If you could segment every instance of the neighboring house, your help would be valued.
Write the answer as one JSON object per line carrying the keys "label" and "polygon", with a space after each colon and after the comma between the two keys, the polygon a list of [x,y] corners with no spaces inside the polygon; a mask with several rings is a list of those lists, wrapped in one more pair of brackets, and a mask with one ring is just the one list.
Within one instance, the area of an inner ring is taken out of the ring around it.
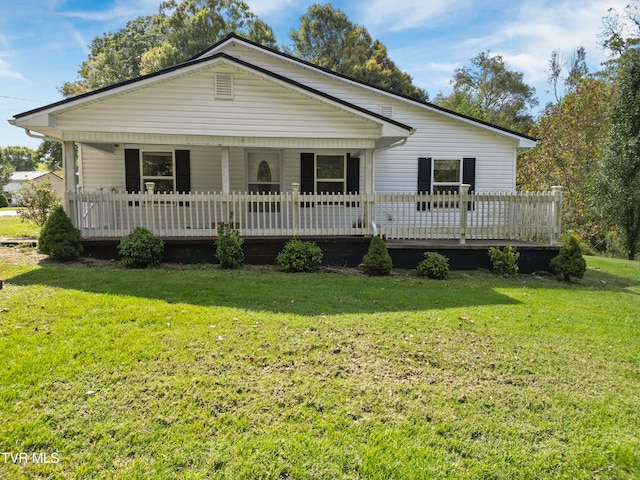
{"label": "neighboring house", "polygon": [[[555,241],[559,227],[559,193],[532,196],[516,193],[516,158],[518,150],[536,146],[533,138],[355,81],[232,34],[191,60],[168,69],[16,115],[11,124],[64,142],[65,207],[85,237],[119,238],[140,224],[165,237],[215,237],[217,224],[231,219],[244,236],[366,236],[377,233],[389,238],[443,238],[456,239],[491,238]],[[78,145],[77,172],[73,144]]]}
{"label": "neighboring house", "polygon": [[3,190],[7,198],[12,205],[17,205],[16,193],[21,189],[26,182],[31,181],[35,183],[50,183],[57,195],[61,196],[64,191],[64,184],[63,179],[54,172],[38,171],[17,171],[12,174],[9,181]]}

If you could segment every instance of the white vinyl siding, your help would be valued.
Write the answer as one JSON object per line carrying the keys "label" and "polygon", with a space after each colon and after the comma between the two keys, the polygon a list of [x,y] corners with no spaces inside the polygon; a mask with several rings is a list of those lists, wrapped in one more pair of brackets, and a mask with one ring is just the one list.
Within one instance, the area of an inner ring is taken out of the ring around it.
{"label": "white vinyl siding", "polygon": [[[242,71],[217,64],[208,69],[158,84],[104,101],[90,104],[81,108],[56,115],[56,127],[62,130],[81,132],[106,132],[181,135],[203,135],[283,138],[344,138],[378,139],[380,135],[380,124],[349,113],[326,103]],[[214,99],[214,76],[221,73],[233,75],[233,101]]]}
{"label": "white vinyl siding", "polygon": [[239,45],[232,45],[225,48],[225,52],[233,56],[241,56],[247,61],[374,112],[392,113],[394,120],[414,127],[416,131],[404,146],[376,153],[375,190],[379,192],[414,192],[417,188],[417,158],[422,157],[445,158],[476,157],[476,192],[515,192],[515,168],[517,140],[457,117],[407,102],[391,95],[321,72],[311,67],[252,48]]}

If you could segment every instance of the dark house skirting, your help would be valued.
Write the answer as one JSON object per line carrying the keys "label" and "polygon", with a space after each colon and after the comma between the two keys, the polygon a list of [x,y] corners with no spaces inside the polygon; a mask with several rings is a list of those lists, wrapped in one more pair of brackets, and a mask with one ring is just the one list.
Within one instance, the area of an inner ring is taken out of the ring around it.
{"label": "dark house skirting", "polygon": [[[510,245],[515,246],[520,253],[519,263],[519,272],[526,273],[549,270],[549,261],[558,254],[560,248],[547,245],[528,242],[506,241],[469,241],[464,245],[459,245],[457,241],[399,240],[388,240],[387,245],[395,268],[413,269],[423,258],[424,252],[434,251],[449,257],[450,270],[463,270],[490,269],[491,263],[488,254],[489,247]],[[301,237],[302,240],[314,241],[324,252],[324,264],[337,266],[354,267],[360,264],[368,248],[370,239],[362,237],[319,237],[309,238]],[[201,263],[218,263],[215,254],[215,238],[165,238],[165,251],[164,260],[168,262],[188,264]],[[281,251],[288,239],[283,237],[267,238],[249,238],[244,239],[245,262],[249,264],[260,265],[275,264],[276,255]],[[105,259],[117,259],[117,245],[120,239],[84,239],[84,256]]]}

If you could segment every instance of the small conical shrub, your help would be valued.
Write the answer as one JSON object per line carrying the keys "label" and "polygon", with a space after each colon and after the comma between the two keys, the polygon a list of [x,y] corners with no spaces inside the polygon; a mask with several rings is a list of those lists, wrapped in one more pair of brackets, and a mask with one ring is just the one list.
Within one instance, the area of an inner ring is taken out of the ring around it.
{"label": "small conical shrub", "polygon": [[0,192],[0,208],[4,208],[9,206],[9,203],[6,197],[3,192]]}
{"label": "small conical shrub", "polygon": [[551,260],[550,265],[552,271],[563,275],[565,281],[570,281],[572,277],[579,278],[583,278],[586,271],[586,262],[583,258],[581,248],[576,238],[572,236],[565,242],[558,255]]}
{"label": "small conical shrub", "polygon": [[392,267],[392,260],[388,252],[387,247],[383,239],[378,236],[374,236],[371,240],[367,254],[363,258],[362,263],[362,267],[367,274],[372,275],[386,275],[390,274]]}
{"label": "small conical shrub", "polygon": [[58,206],[52,212],[46,221],[39,236],[38,245],[38,252],[49,255],[61,260],[71,260],[77,258],[82,253],[83,248],[80,242],[81,235],[79,230],[74,227],[70,219],[64,211],[62,207]]}

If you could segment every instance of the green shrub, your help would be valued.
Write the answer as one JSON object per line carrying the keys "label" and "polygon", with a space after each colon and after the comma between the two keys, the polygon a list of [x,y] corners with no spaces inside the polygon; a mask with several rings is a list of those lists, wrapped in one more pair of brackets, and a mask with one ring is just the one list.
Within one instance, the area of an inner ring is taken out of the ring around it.
{"label": "green shrub", "polygon": [[277,255],[276,262],[281,269],[287,272],[312,272],[322,263],[323,253],[321,249],[313,242],[303,241],[294,238],[288,241],[281,252]]}
{"label": "green shrub", "polygon": [[164,250],[164,243],[162,239],[156,236],[146,228],[138,227],[126,236],[122,238],[117,248],[123,265],[134,268],[143,268],[157,265],[162,261]]}
{"label": "green shrub", "polygon": [[0,208],[5,208],[9,206],[9,203],[6,197],[3,192],[0,192]]}
{"label": "green shrub", "polygon": [[563,275],[565,281],[570,281],[572,277],[579,278],[583,278],[586,271],[586,261],[584,260],[580,246],[575,238],[572,235],[564,244],[560,250],[559,255],[553,258],[550,263],[552,271]]}
{"label": "green shrub", "polygon": [[363,257],[362,266],[365,272],[370,275],[386,275],[390,274],[393,265],[392,260],[388,252],[387,247],[383,239],[378,236],[374,236],[371,240],[367,254]]}
{"label": "green shrub", "polygon": [[502,249],[495,247],[491,247],[489,250],[489,254],[493,267],[493,271],[501,275],[512,275],[517,273],[519,269],[517,262],[520,254],[515,247],[510,246],[506,246]]}
{"label": "green shrub", "polygon": [[449,261],[447,257],[436,252],[425,252],[424,255],[425,259],[418,263],[417,270],[419,275],[434,279],[445,279],[448,277],[449,269]]}
{"label": "green shrub", "polygon": [[80,231],[74,227],[69,217],[67,216],[62,207],[58,206],[51,213],[45,223],[40,234],[38,244],[38,252],[49,255],[61,260],[71,260],[77,258],[82,253],[83,248],[80,242]]}
{"label": "green shrub", "polygon": [[244,240],[240,237],[239,230],[231,223],[220,223],[217,228],[216,255],[222,268],[230,269],[239,267],[244,261],[244,253],[242,247]]}

